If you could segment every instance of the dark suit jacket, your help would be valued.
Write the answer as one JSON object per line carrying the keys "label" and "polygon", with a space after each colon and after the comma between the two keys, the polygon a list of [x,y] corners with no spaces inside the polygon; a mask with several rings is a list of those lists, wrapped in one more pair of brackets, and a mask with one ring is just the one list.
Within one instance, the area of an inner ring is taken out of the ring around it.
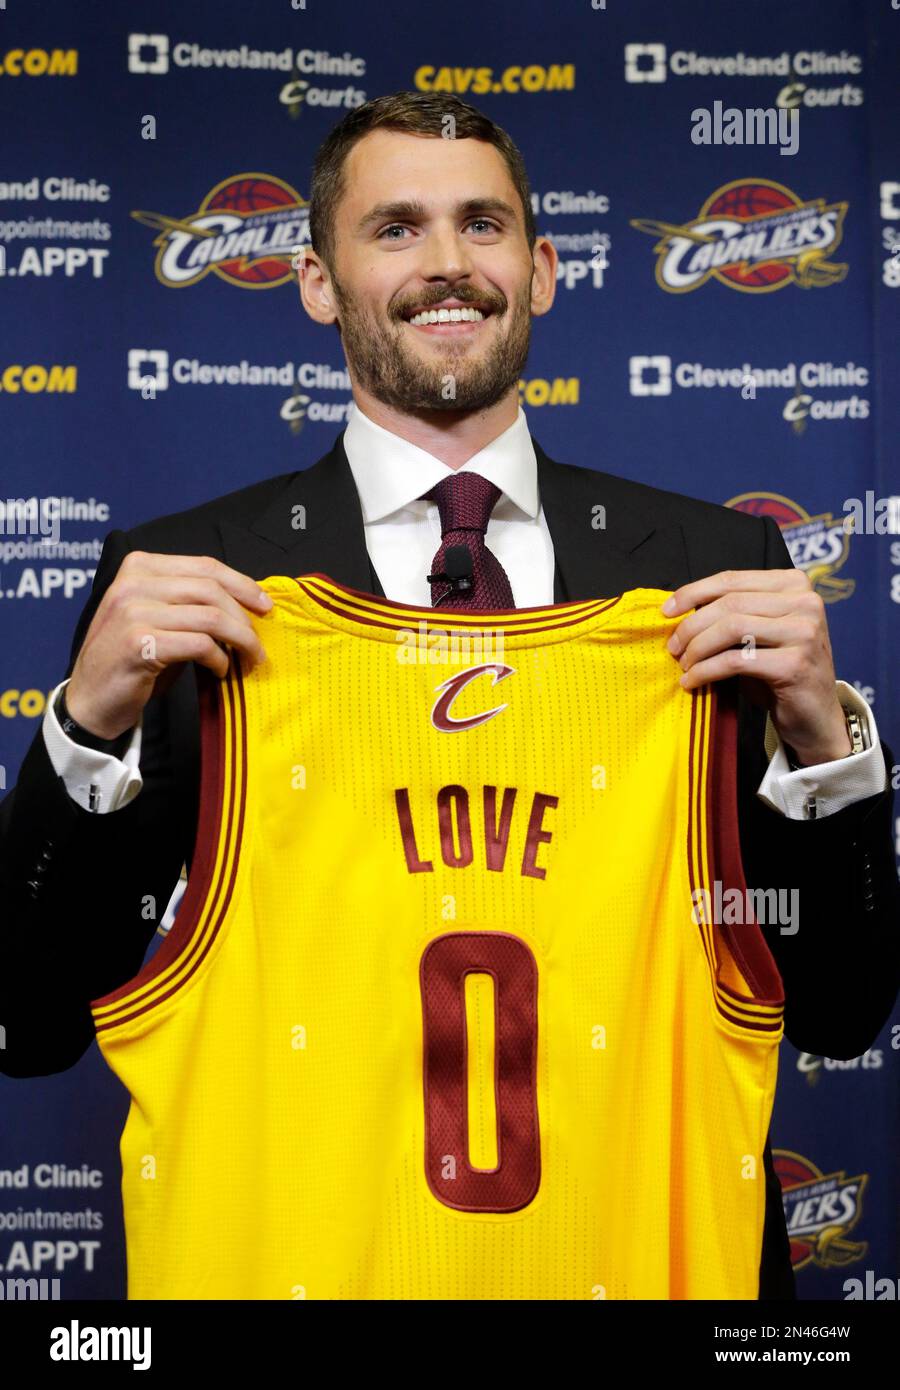
{"label": "dark suit jacket", "polygon": [[[157,924],[142,915],[147,893],[153,895],[160,915],[193,848],[198,806],[199,741],[195,670],[187,665],[164,697],[154,697],[145,709],[141,758],[143,789],[131,804],[111,814],[93,815],[76,805],[53,770],[40,731],[26,754],[17,784],[0,805],[0,1020],[8,1030],[0,1070],[13,1077],[63,1071],[81,1056],[94,1037],[89,1001],[116,988],[138,971]],[[900,894],[893,856],[891,792],[868,798],[820,821],[790,821],[761,802],[755,792],[766,768],[763,711],[740,699],[738,817],[747,885],[800,890],[801,924],[795,937],[765,931],[785,984],[785,1034],[798,1049],[837,1058],[857,1057],[871,1045],[890,1013],[900,980]],[[775,522],[590,470],[552,462],[535,440],[540,493],[556,554],[554,602],[612,596],[635,587],[671,588],[726,568],[789,568],[791,561]],[[331,451],[307,470],[271,478],[196,508],[107,536],[91,595],[75,631],[68,674],[96,607],[129,550],[213,555],[252,577],[320,572],[356,589],[382,593],[368,557],[359,501],[340,435]],[[781,1195],[766,1143],[767,1200],[760,1297],[794,1297]],[[591,525],[597,503],[606,507],[606,530]],[[298,504],[305,507],[305,529],[293,529]]]}

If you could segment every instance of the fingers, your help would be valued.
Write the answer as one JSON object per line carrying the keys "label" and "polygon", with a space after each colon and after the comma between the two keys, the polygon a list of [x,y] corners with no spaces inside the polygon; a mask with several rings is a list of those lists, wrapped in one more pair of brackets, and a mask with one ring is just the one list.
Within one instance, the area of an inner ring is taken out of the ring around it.
{"label": "fingers", "polygon": [[142,658],[164,666],[170,660],[195,659],[169,656],[173,646],[164,643],[164,639],[177,633],[208,636],[216,643],[238,649],[249,664],[254,665],[266,660],[264,648],[245,611],[235,604],[235,612],[212,605],[144,601],[131,604],[128,610],[128,641],[133,651]]}
{"label": "fingers", "polygon": [[679,679],[679,684],[686,690],[693,690],[702,685],[735,676],[751,678],[770,690],[779,689],[798,679],[805,663],[797,649],[770,648],[760,647],[752,651],[752,660],[746,653],[746,649],[731,648],[694,663]]}
{"label": "fingers", "polygon": [[188,578],[212,581],[240,604],[258,613],[266,613],[272,608],[272,600],[254,580],[213,557],[186,555],[170,555],[140,551],[134,551],[125,556],[116,579],[135,571],[162,577]]}
{"label": "fingers", "polygon": [[795,617],[826,628],[823,600],[811,589],[795,591],[733,591],[707,603],[683,619],[667,641],[668,648],[676,657],[704,630],[723,623],[730,624],[732,632],[741,629],[738,640],[748,631],[758,634],[762,629],[756,619]]}
{"label": "fingers", "polygon": [[801,650],[811,649],[816,633],[814,627],[805,619],[792,616],[771,618],[735,614],[716,622],[697,633],[682,649],[677,658],[682,666],[687,668],[720,652],[737,649],[737,654],[744,662],[755,661],[759,648],[782,648],[795,647]]}
{"label": "fingers", "polygon": [[238,648],[252,663],[265,660],[265,652],[246,610],[213,580],[189,578],[156,578],[153,584],[153,598],[145,597],[146,586],[137,597],[126,584],[111,602],[111,609],[118,609],[127,620],[129,631],[153,635],[158,640],[165,631],[193,631],[207,633],[219,641]]}
{"label": "fingers", "polygon": [[751,570],[726,570],[679,587],[663,605],[663,612],[668,616],[675,616],[710,602],[728,593],[765,592],[788,591],[798,594],[811,589],[810,581],[802,570],[790,569]]}
{"label": "fingers", "polygon": [[272,608],[272,599],[253,580],[212,557],[167,555],[136,551],[127,555],[114,582],[105,596],[103,620],[124,625],[139,644],[142,657],[146,658],[146,644],[150,640],[152,655],[149,659],[160,668],[171,660],[196,660],[224,674],[228,667],[227,654],[220,659],[205,642],[197,645],[204,658],[172,656],[173,650],[184,651],[185,644],[164,643],[165,633],[194,633],[211,637],[213,641],[237,648],[251,665],[265,660],[265,652],[247,611],[263,614]]}
{"label": "fingers", "polygon": [[177,663],[194,662],[207,668],[222,679],[227,675],[230,662],[229,653],[210,634],[201,631],[183,630],[169,630],[154,635],[155,657],[165,673]]}
{"label": "fingers", "polygon": [[222,678],[228,674],[231,648],[250,666],[265,660],[265,651],[253,623],[253,615],[263,616],[273,608],[272,600],[254,580],[210,556],[169,555],[136,551],[126,556],[115,578],[98,606],[74,665],[69,689],[83,716],[84,727],[108,737],[133,726],[163,675],[168,688],[174,678],[169,671],[193,660]]}

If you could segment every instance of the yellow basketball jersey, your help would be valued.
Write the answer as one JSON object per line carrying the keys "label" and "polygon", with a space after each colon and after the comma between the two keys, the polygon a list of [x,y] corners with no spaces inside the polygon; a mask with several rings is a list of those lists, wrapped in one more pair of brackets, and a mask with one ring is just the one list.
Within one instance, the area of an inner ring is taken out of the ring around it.
{"label": "yellow basketball jersey", "polygon": [[758,925],[728,926],[714,921],[723,892],[745,889],[737,836],[735,683],[685,692],[666,642],[677,622],[660,614],[666,592],[639,588],[614,598],[487,614],[446,613],[375,598],[318,575],[264,580],[275,607],[255,622],[268,659],[246,675],[235,657],[224,681],[201,672],[202,791],[196,849],[186,894],[169,935],[133,981],[92,1004],[100,1050],[133,1097],[121,1144],[130,1299],[756,1299],[764,1213],[763,1149],[772,1106],[782,1025],[782,983]]}

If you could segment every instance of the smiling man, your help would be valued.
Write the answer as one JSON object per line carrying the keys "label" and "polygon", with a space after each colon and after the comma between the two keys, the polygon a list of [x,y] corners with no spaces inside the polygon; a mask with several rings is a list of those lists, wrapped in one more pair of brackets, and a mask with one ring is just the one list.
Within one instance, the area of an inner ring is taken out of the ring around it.
{"label": "smiling man", "polygon": [[[340,185],[345,188],[338,225],[332,226],[330,199],[334,176],[322,174],[324,195],[311,211],[311,235],[323,254],[310,253],[301,280],[304,306],[317,322],[337,322],[353,383],[355,405],[370,419],[395,433],[402,420],[403,437],[427,450],[429,446],[451,467],[460,464],[513,423],[518,410],[518,383],[528,356],[532,316],[547,313],[553,303],[558,255],[548,238],[535,239],[532,215],[495,145],[464,139],[441,140],[439,163],[434,160],[434,141],[378,127],[348,151]],[[383,199],[383,190],[408,188],[407,197]]]}
{"label": "smiling man", "polygon": [[[853,1058],[869,1047],[891,1011],[900,971],[888,764],[867,703],[834,673],[824,608],[771,521],[550,459],[530,432],[517,395],[534,319],[552,308],[558,257],[549,239],[536,236],[524,161],[507,133],[459,99],[400,92],[353,110],[328,134],[312,170],[309,247],[298,275],[305,313],[339,330],[354,393],[348,425],[318,463],[108,538],[68,667],[0,817],[4,919],[0,944],[1,1069],[22,1077],[70,1067],[94,1038],[138,1099],[123,1148],[131,1296],[278,1297],[373,1298],[699,1297],[794,1297],[781,1197],[766,1136],[780,1024],[802,1051]],[[736,934],[691,912],[684,837],[669,838],[711,796],[702,849],[746,888],[797,895],[801,924],[749,923]],[[450,675],[397,662],[394,633],[440,604],[470,629],[484,614],[522,656]],[[160,956],[139,969],[154,928],[145,901],[167,902],[184,860],[191,864],[190,898]],[[613,748],[624,802],[596,800],[596,744]],[[209,834],[232,834],[245,771],[258,830],[217,849]],[[173,1185],[145,1183],[127,1156],[171,1153]],[[234,861],[238,886],[216,917],[212,866]],[[299,798],[284,780],[300,753],[312,766]],[[203,666],[230,692],[215,716],[209,677]],[[246,659],[243,688],[227,649]],[[159,1114],[164,1133],[134,1129]],[[221,1173],[215,1135],[229,1136]]]}

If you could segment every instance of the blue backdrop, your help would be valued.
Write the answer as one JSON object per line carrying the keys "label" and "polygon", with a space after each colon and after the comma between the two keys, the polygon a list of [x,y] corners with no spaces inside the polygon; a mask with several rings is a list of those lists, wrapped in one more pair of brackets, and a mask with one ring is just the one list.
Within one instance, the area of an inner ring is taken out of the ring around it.
{"label": "blue backdrop", "polygon": [[[330,6],[315,0],[262,0],[252,7],[165,0],[126,7],[12,2],[0,12],[0,236],[2,472],[0,550],[0,774],[9,788],[65,661],[105,534],[317,460],[343,425],[350,395],[337,333],[318,329],[302,312],[289,264],[292,247],[307,242],[306,200],[313,153],[335,120],[368,98],[402,88],[453,93],[472,101],[513,134],[529,166],[538,231],[555,239],[561,258],[557,304],[535,327],[521,398],[532,430],[552,457],[777,516],[793,555],[826,598],[838,674],[867,695],[886,741],[900,750],[896,655],[900,586],[900,389],[900,0],[724,0],[712,7],[648,0],[562,0],[558,5]],[[784,1043],[773,1131],[802,1298],[845,1298],[845,1280],[898,1275],[898,1023],[853,1063],[802,1055]],[[128,1101],[94,1047],[70,1073],[33,1082],[0,1081],[0,1272],[60,1277],[62,1297],[117,1298],[125,1291],[117,1145]],[[16,530],[5,499],[64,498],[58,544],[38,551],[34,525]],[[869,525],[844,530],[845,503],[869,498]],[[747,110],[771,111],[758,126]]]}

